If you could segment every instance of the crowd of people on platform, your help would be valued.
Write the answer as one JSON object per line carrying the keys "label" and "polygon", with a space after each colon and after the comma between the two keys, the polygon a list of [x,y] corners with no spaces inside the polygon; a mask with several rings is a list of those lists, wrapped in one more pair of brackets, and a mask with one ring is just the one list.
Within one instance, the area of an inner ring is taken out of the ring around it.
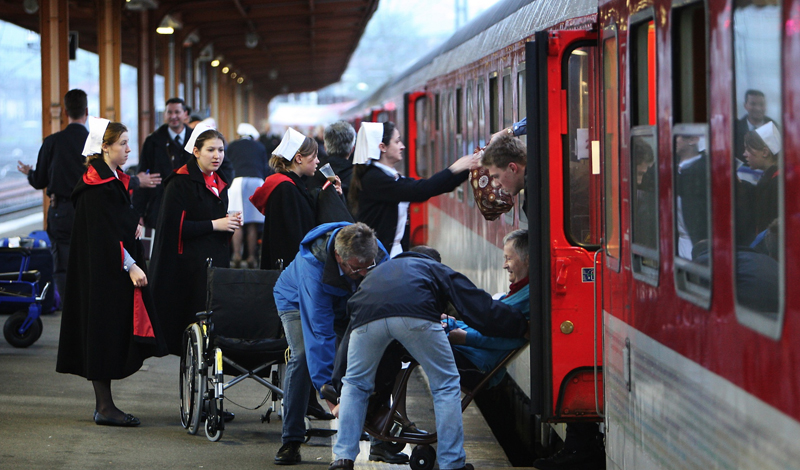
{"label": "crowd of people on platform", "polygon": [[[86,93],[71,89],[64,101],[70,125],[44,140],[36,167],[18,163],[34,187],[46,189],[51,202],[48,220],[58,288],[64,297],[57,370],[91,380],[97,403],[92,417],[97,425],[138,426],[141,420],[115,406],[110,384],[137,372],[146,358],[180,353],[183,332],[205,306],[207,258],[216,266],[283,270],[273,292],[291,354],[285,375],[282,444],[274,459],[277,465],[299,464],[306,415],[341,420],[331,470],[353,467],[371,394],[391,382],[400,365],[391,343],[397,340],[420,364],[430,379],[435,407],[441,469],[467,469],[461,417],[458,366],[467,365],[486,373],[509,351],[524,346],[529,329],[528,236],[524,229],[509,233],[504,240],[503,268],[509,272],[510,289],[498,300],[474,285],[467,277],[447,267],[435,249],[422,246],[409,251],[408,205],[454,190],[468,178],[471,170],[484,166],[498,186],[514,196],[526,186],[526,148],[516,136],[526,133],[525,120],[493,136],[484,152],[460,157],[449,167],[425,179],[408,178],[397,171],[405,147],[399,129],[392,123],[362,123],[357,135],[350,123],[339,121],[323,129],[320,140],[289,128],[281,140],[244,122],[237,128],[238,139],[229,143],[210,120],[191,119],[182,98],[172,98],[166,101],[165,122],[143,142],[136,175],[123,172],[130,150],[128,129],[121,123],[89,117]],[[368,459],[393,463],[407,463],[409,458],[373,438]],[[149,259],[140,239],[145,232],[154,232],[152,254]],[[592,424],[583,440],[595,438],[597,425]],[[331,413],[320,408],[317,397],[324,398]],[[334,173],[322,174],[322,166],[328,166]],[[444,312],[458,312],[458,320]]]}

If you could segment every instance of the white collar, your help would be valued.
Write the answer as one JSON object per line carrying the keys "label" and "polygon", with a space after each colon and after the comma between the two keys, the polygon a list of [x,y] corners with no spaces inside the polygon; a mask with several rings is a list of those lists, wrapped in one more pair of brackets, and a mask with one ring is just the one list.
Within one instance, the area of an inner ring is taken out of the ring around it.
{"label": "white collar", "polygon": [[371,164],[379,168],[385,173],[390,176],[396,179],[399,177],[399,172],[395,169],[389,166],[379,162],[374,159]]}

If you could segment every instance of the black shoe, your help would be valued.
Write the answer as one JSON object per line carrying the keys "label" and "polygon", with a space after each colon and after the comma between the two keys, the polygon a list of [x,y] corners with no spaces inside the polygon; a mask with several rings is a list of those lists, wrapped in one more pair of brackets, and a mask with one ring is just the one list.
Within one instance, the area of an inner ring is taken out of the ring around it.
{"label": "black shoe", "polygon": [[306,414],[318,420],[332,420],[336,418],[330,413],[325,411],[319,403],[314,400],[312,404],[312,402],[308,402]]}
{"label": "black shoe", "polygon": [[353,470],[354,468],[354,461],[346,459],[340,459],[331,463],[328,470],[338,470],[336,469]]}
{"label": "black shoe", "polygon": [[534,461],[533,467],[540,470],[601,470],[605,469],[605,456],[604,452],[589,450],[577,450],[565,448],[549,458],[544,458]]}
{"label": "black shoe", "polygon": [[130,414],[125,414],[123,419],[113,419],[107,418],[98,412],[95,411],[94,420],[97,425],[113,426],[122,427],[132,427],[140,425],[140,420],[132,415]]}
{"label": "black shoe", "polygon": [[235,418],[235,414],[226,410],[222,412],[222,415],[224,422],[230,422],[234,420]]}
{"label": "black shoe", "polygon": [[369,461],[382,461],[391,464],[404,464],[409,462],[409,456],[403,452],[393,453],[384,448],[382,444],[375,444],[370,447]]}
{"label": "black shoe", "polygon": [[301,463],[300,447],[302,443],[297,441],[291,441],[282,445],[275,457],[274,462],[277,465],[293,465]]}

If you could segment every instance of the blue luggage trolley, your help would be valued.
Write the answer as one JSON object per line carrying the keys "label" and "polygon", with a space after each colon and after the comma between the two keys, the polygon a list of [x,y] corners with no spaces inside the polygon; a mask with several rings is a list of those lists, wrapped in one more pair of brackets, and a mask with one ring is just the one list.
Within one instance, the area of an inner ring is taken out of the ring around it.
{"label": "blue luggage trolley", "polygon": [[7,303],[14,303],[20,308],[8,318],[4,325],[3,331],[5,339],[14,347],[25,348],[36,342],[42,334],[43,325],[40,317],[42,309],[41,302],[45,297],[50,286],[49,281],[38,295],[40,276],[39,271],[28,271],[32,251],[31,247],[0,247],[0,257],[8,258],[12,257],[19,258],[19,272],[0,273],[0,304]]}

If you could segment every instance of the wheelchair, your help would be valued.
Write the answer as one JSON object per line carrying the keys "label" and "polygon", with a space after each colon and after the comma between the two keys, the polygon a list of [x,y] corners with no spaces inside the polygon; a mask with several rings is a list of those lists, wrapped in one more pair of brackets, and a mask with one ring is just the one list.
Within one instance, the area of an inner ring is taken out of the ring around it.
{"label": "wheelchair", "polygon": [[[202,423],[207,438],[213,442],[220,440],[225,428],[223,410],[225,390],[247,379],[252,379],[267,388],[273,402],[261,421],[268,421],[277,401],[283,398],[283,392],[280,388],[280,373],[272,367],[283,362],[287,344],[273,297],[273,288],[281,271],[272,270],[215,268],[209,263],[207,270],[207,289],[206,310],[196,313],[198,320],[184,331],[180,368],[180,416],[182,426],[192,435],[197,434]],[[225,375],[232,376],[231,381],[225,382]]]}
{"label": "wheelchair", "polygon": [[29,270],[30,263],[33,253],[33,247],[0,247],[0,258],[14,262],[19,258],[19,268],[17,272],[0,273],[0,304],[9,303],[14,310],[18,310],[9,317],[3,326],[3,334],[8,343],[17,348],[25,348],[36,342],[41,336],[43,329],[43,324],[40,316],[42,312],[42,303],[46,296],[51,285],[48,281],[39,294],[39,287],[42,274],[36,270]]}
{"label": "wheelchair", "polygon": [[[414,369],[420,365],[410,356],[406,356],[402,362],[410,362],[409,366],[399,372],[392,393],[392,403],[390,407],[381,406],[366,417],[364,429],[368,434],[384,442],[384,447],[391,452],[401,452],[408,443],[416,446],[411,451],[409,465],[412,470],[433,470],[436,463],[436,452],[432,445],[437,442],[437,435],[416,429],[407,417],[405,410],[407,387]],[[462,413],[474,399],[477,394],[488,386],[498,374],[505,370],[505,366],[525,347],[512,350],[487,374],[475,369],[458,368],[461,379],[461,389],[463,396],[461,402]],[[334,389],[324,386],[322,392],[325,398],[335,403],[338,398]]]}

